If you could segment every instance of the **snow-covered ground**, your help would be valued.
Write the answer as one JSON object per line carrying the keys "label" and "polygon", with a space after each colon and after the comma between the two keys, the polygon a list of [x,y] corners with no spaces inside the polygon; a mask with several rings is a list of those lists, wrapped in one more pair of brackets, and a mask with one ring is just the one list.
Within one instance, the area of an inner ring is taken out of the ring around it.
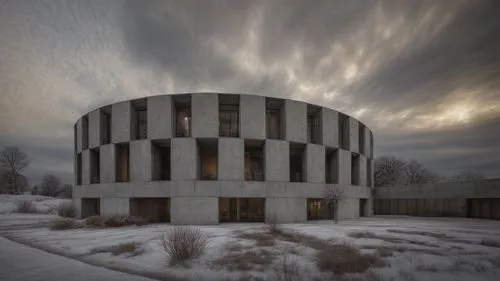
{"label": "snow-covered ground", "polygon": [[38,195],[0,195],[0,214],[12,213],[16,211],[16,202],[21,201],[31,201],[35,207],[37,213],[42,213],[48,214],[55,213],[59,204],[63,202],[70,201],[70,199],[64,199],[49,197]]}
{"label": "snow-covered ground", "polygon": [[[38,226],[34,215],[0,215],[0,226],[4,235],[75,257],[124,268],[138,272],[146,272],[158,274],[167,273],[193,280],[226,280],[249,274],[266,280],[285,258],[295,261],[306,280],[312,280],[316,276],[320,276],[315,260],[318,248],[300,242],[296,243],[277,238],[271,242],[264,240],[258,240],[259,234],[265,234],[268,228],[263,224],[222,224],[218,226],[199,226],[209,237],[209,244],[204,254],[186,267],[168,266],[168,258],[161,247],[159,236],[173,227],[167,224],[104,229],[81,229],[62,231],[51,231],[46,227]],[[337,225],[327,221],[319,221],[301,224],[287,224],[282,226],[285,230],[319,238],[330,243],[348,243],[367,253],[384,252],[384,259],[387,265],[369,270],[387,280],[437,280],[441,281],[456,280],[500,280],[500,221],[494,221],[474,219],[394,217],[374,217],[348,221],[344,221]],[[98,250],[126,242],[135,242],[140,244],[138,252],[115,255]],[[256,265],[245,267],[243,272],[234,264],[248,258],[243,255],[251,252],[268,257]],[[16,224],[22,217],[28,223],[32,218],[33,228],[9,228],[8,225]]]}

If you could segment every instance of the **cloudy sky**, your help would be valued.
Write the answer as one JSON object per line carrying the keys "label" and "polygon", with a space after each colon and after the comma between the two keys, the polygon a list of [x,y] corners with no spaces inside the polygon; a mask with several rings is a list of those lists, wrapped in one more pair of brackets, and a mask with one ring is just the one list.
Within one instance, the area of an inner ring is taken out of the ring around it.
{"label": "cloudy sky", "polygon": [[73,123],[83,114],[97,106],[131,98],[166,93],[204,91],[251,93],[290,98],[315,103],[345,112],[362,120],[374,131],[376,155],[394,155],[408,159],[415,159],[439,173],[449,175],[462,171],[481,171],[489,177],[500,177],[500,1],[429,0],[357,1],[289,1],[116,1],[0,0],[0,146],[17,145],[25,149],[33,161],[27,173],[33,184],[38,182],[43,174],[52,173],[72,183]]}

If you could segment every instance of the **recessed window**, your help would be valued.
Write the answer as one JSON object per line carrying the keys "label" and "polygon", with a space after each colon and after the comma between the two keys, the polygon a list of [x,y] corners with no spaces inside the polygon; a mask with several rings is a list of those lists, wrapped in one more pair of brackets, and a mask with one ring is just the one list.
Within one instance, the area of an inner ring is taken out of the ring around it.
{"label": "recessed window", "polygon": [[332,183],[337,184],[338,182],[338,174],[339,170],[338,159],[338,151],[337,149],[333,149],[327,148],[325,152],[325,182],[328,183]]}
{"label": "recessed window", "polygon": [[350,131],[349,116],[345,115],[346,114],[339,113],[339,120],[338,118],[339,124],[339,143],[341,148],[347,150],[351,149],[350,148]]}
{"label": "recessed window", "polygon": [[352,153],[351,160],[351,185],[359,185],[360,183],[360,155],[355,153]]}
{"label": "recessed window", "polygon": [[220,222],[265,222],[265,198],[219,198],[219,218]]}
{"label": "recessed window", "polygon": [[76,177],[77,185],[82,185],[82,157],[81,153],[78,153],[76,158]]}
{"label": "recessed window", "polygon": [[239,96],[237,95],[219,94],[219,136],[224,137],[239,137]]}
{"label": "recessed window", "polygon": [[100,123],[100,127],[101,145],[105,145],[111,143],[111,110],[112,106],[108,106],[100,109],[100,115],[101,119],[100,117],[101,122]]}
{"label": "recessed window", "polygon": [[294,143],[290,143],[290,153],[289,151],[290,159],[290,182],[304,182],[305,180],[306,165],[305,164],[305,148],[306,148],[305,144]]}
{"label": "recessed window", "polygon": [[360,154],[365,154],[365,127],[363,124],[359,123],[359,133],[358,137],[359,143],[359,150]]}
{"label": "recessed window", "polygon": [[170,222],[170,198],[130,198],[129,203],[129,212],[131,216],[139,217],[149,222],[153,223]]}
{"label": "recessed window", "polygon": [[245,171],[245,181],[264,181],[264,141],[256,140],[245,140],[245,161],[244,165]]}
{"label": "recessed window", "polygon": [[175,130],[174,135],[177,137],[191,137],[191,95],[172,95],[173,107],[173,113],[175,117],[175,127],[174,125]]}
{"label": "recessed window", "polygon": [[321,142],[322,135],[321,128],[321,108],[316,106],[311,105],[307,105],[307,132],[308,142],[318,144],[322,143]]}
{"label": "recessed window", "polygon": [[133,139],[138,140],[147,138],[147,98],[135,100],[131,102],[132,108],[132,129]]}
{"label": "recessed window", "polygon": [[366,163],[367,165],[366,172],[367,170],[367,186],[370,187],[372,186],[372,168],[371,161],[373,160],[367,159]]}
{"label": "recessed window", "polygon": [[88,139],[89,141],[89,126],[88,115],[86,115],[82,117],[82,150],[84,150],[88,149],[89,145]]}
{"label": "recessed window", "polygon": [[117,144],[115,154],[116,152],[116,181],[119,182],[128,182],[129,180],[129,146],[128,142],[123,144]]}
{"label": "recessed window", "polygon": [[218,144],[217,139],[198,139],[199,163],[200,166],[199,171],[199,180],[218,180]]}
{"label": "recessed window", "polygon": [[284,101],[280,99],[270,98],[266,98],[266,139],[284,139]]}
{"label": "recessed window", "polygon": [[99,148],[95,148],[97,149],[91,149],[90,152],[90,162],[91,180],[90,178],[91,184],[96,184],[100,182],[100,155]]}
{"label": "recessed window", "polygon": [[152,155],[153,159],[152,178],[153,180],[162,181],[166,181],[170,180],[171,173],[170,154],[171,150],[170,149],[170,142],[167,140],[160,141],[152,141]]}
{"label": "recessed window", "polygon": [[314,220],[331,219],[330,211],[324,200],[323,200],[319,198],[315,198],[313,199],[307,199],[307,220]]}

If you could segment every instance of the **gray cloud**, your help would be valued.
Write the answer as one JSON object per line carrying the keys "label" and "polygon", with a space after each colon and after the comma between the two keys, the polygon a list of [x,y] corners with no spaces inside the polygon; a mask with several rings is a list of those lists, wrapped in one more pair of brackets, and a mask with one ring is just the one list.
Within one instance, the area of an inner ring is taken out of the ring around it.
{"label": "gray cloud", "polygon": [[359,118],[375,132],[376,155],[389,154],[416,159],[444,175],[466,170],[481,170],[491,177],[499,177],[500,161],[494,158],[500,151],[494,140],[500,136],[500,79],[500,18],[500,3],[495,1],[268,1],[38,1],[18,0],[0,2],[0,146],[16,144],[25,147],[33,161],[27,175],[36,183],[44,173],[55,173],[70,182],[72,177],[72,126],[79,116],[101,105],[129,98],[165,93],[192,91],[214,91],[263,94],[297,99],[332,107]]}

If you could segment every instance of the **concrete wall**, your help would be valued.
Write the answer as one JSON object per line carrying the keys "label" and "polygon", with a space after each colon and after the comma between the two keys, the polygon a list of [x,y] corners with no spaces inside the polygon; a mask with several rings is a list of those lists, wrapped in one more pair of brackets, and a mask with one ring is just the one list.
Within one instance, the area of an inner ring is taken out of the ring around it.
{"label": "concrete wall", "polygon": [[77,153],[83,152],[82,151],[82,120],[81,118],[77,121],[76,126],[76,145]]}
{"label": "concrete wall", "polygon": [[360,167],[359,172],[360,170],[359,181],[359,185],[362,186],[367,186],[367,162],[366,157],[363,155],[359,155],[359,159]]}
{"label": "concrete wall", "polygon": [[304,143],[307,142],[307,105],[306,103],[290,100],[285,100],[285,140],[296,142],[300,142]]}
{"label": "concrete wall", "polygon": [[130,141],[131,137],[131,106],[130,101],[123,101],[125,102],[116,103],[112,105],[112,112],[111,121],[112,125],[111,132],[112,143],[117,143],[126,142]]}
{"label": "concrete wall", "polygon": [[327,146],[337,148],[339,147],[339,138],[338,133],[339,135],[338,118],[338,112],[330,109],[322,108],[322,128],[323,138],[322,142],[324,146]]}
{"label": "concrete wall", "polygon": [[219,138],[218,141],[218,180],[237,180],[244,181],[244,140],[236,138]]}
{"label": "concrete wall", "polygon": [[150,140],[145,139],[143,140],[137,140],[130,142],[130,181],[151,181],[152,177],[152,159],[151,144]]}
{"label": "concrete wall", "polygon": [[100,145],[100,124],[101,120],[100,115],[100,110],[98,109],[89,113],[89,147],[92,148],[99,147]]}
{"label": "concrete wall", "polygon": [[338,178],[339,184],[346,185],[350,185],[351,183],[351,152],[346,150],[340,149],[338,150],[339,164],[339,169]]}
{"label": "concrete wall", "polygon": [[100,146],[100,183],[110,183],[115,181],[116,165],[115,160],[116,162],[115,153],[115,144],[109,144]]}
{"label": "concrete wall", "polygon": [[352,152],[359,153],[359,121],[351,117],[349,117],[350,130],[350,151]]}
{"label": "concrete wall", "polygon": [[147,125],[148,139],[168,139],[172,137],[173,128],[171,127],[173,126],[172,109],[171,96],[167,95],[162,95],[160,96],[148,97],[147,102],[147,117],[148,121]]}
{"label": "concrete wall", "polygon": [[202,138],[217,138],[219,135],[219,113],[218,94],[212,94],[204,93],[202,94],[193,94],[191,99],[192,103],[192,136]]}
{"label": "concrete wall", "polygon": [[214,197],[209,198],[187,197],[175,197],[171,199],[172,210],[176,210],[171,213],[171,224],[219,224],[218,207],[218,198]]}
{"label": "concrete wall", "polygon": [[306,146],[306,151],[305,155],[306,161],[306,181],[313,183],[325,183],[325,146],[308,143]]}
{"label": "concrete wall", "polygon": [[307,200],[304,198],[278,198],[268,197],[266,200],[266,204],[265,208],[266,214],[266,220],[269,220],[269,218],[275,218],[277,223],[288,223],[303,222],[307,220],[307,210],[306,206]]}
{"label": "concrete wall", "polygon": [[129,198],[101,198],[100,201],[100,209],[101,215],[129,215]]}
{"label": "concrete wall", "polygon": [[171,140],[171,180],[195,180],[197,177],[198,168],[197,155],[197,144],[196,139],[192,138],[175,138]]}
{"label": "concrete wall", "polygon": [[90,156],[90,150],[86,150],[82,152],[82,183],[83,185],[90,184],[90,179],[91,175],[90,162],[91,161]]}
{"label": "concrete wall", "polygon": [[289,181],[290,177],[289,176],[290,172],[289,163],[289,143],[285,141],[277,140],[266,140],[265,145],[264,151],[265,155],[264,157],[265,165],[265,181],[281,181],[285,182]]}
{"label": "concrete wall", "polygon": [[[266,122],[265,101],[265,97],[260,96],[244,95],[240,95],[240,138],[259,139],[266,139],[266,127],[265,120]],[[241,122],[241,120],[248,120],[248,122]]]}

